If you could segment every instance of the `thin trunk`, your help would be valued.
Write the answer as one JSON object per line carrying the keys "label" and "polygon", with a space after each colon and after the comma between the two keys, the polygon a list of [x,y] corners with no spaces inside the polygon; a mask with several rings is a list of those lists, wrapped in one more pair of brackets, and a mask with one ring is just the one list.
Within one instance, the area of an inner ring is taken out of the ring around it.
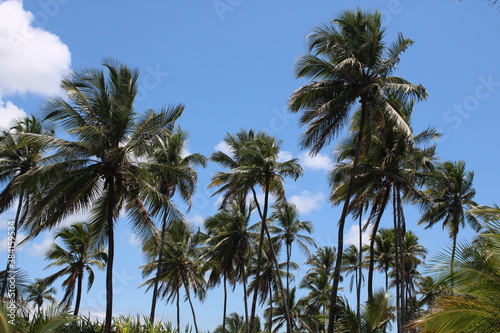
{"label": "thin trunk", "polygon": [[269,322],[268,327],[269,325],[269,331],[270,333],[272,332],[272,328],[273,310],[273,305],[272,288],[272,284],[273,283],[269,282],[269,286],[270,304],[270,309]]}
{"label": "thin trunk", "polygon": [[[360,310],[361,302],[360,296],[361,298],[361,286],[362,264],[362,210],[361,208],[359,215],[358,225],[359,231],[359,236],[358,240],[359,244],[358,263],[357,271],[358,270],[356,278],[356,290],[357,302],[356,306],[357,306],[356,314],[357,318],[357,322],[360,323],[361,321],[361,314]],[[361,331],[361,325],[358,325],[358,333],[362,332]]]}
{"label": "thin trunk", "polygon": [[19,226],[19,222],[23,204],[23,201],[24,197],[23,192],[20,193],[18,205],[14,222],[14,233],[12,236],[12,247],[13,248],[8,247],[7,252],[7,259],[5,273],[5,277],[2,284],[2,288],[0,294],[0,298],[4,298],[3,297],[7,288],[8,274],[9,270],[13,270],[12,266],[10,262],[9,257],[11,254],[11,250],[12,248],[15,252],[17,234]]}
{"label": "thin trunk", "polygon": [[81,300],[82,293],[83,277],[83,266],[80,270],[80,271],[77,278],[77,293],[76,297],[74,313],[73,314],[74,316],[78,316]]}
{"label": "thin trunk", "polygon": [[180,330],[180,290],[177,290],[176,294],[177,294],[176,306],[177,310],[177,331],[178,333],[182,332]]}
{"label": "thin trunk", "polygon": [[195,311],[191,298],[190,293],[188,288],[186,286],[186,293],[190,306],[192,312],[193,320],[195,328],[195,332],[198,333],[199,333],[196,317]]}
{"label": "thin trunk", "polygon": [[162,227],[160,239],[158,259],[157,270],[154,282],[154,286],[153,293],[151,308],[150,317],[150,322],[153,326],[155,318],[155,312],[157,300],[157,296],[160,277],[162,267],[163,255],[164,241],[166,230],[166,216],[162,223]]}
{"label": "thin trunk", "polygon": [[114,252],[114,220],[113,216],[114,206],[114,179],[112,178],[107,180],[108,196],[107,218],[106,225],[106,230],[108,241],[108,254],[106,272],[106,309],[104,329],[104,333],[111,333],[112,319],[113,295],[113,274]]}
{"label": "thin trunk", "polygon": [[395,238],[395,269],[396,291],[396,305],[397,327],[397,332],[402,333],[402,325],[401,300],[400,296],[401,292],[400,277],[400,269],[399,262],[400,264],[399,241],[399,228],[397,214],[397,201],[395,193],[397,191],[393,188],[393,218]]}
{"label": "thin trunk", "polygon": [[224,271],[223,276],[224,294],[223,313],[222,328],[223,328],[222,332],[225,333],[226,331],[226,322],[227,304],[227,281],[226,274]]}
{"label": "thin trunk", "polygon": [[[373,282],[374,262],[375,240],[378,229],[390,195],[390,187],[386,185],[384,188],[384,194],[381,205],[378,209],[377,217],[372,229],[370,241],[369,257],[368,280],[368,286],[367,284],[368,292],[368,300],[371,300],[373,296]],[[373,207],[374,211],[376,211],[376,207]],[[387,283],[386,285],[386,291],[387,289]]]}
{"label": "thin trunk", "polygon": [[400,280],[401,284],[401,297],[402,319],[403,319],[402,324],[403,330],[406,326],[408,315],[406,297],[406,280],[407,282],[406,275],[405,261],[406,247],[405,237],[406,235],[406,228],[401,196],[400,185],[396,186],[396,191],[398,220],[400,231],[399,230],[400,238],[399,236],[401,268],[400,274],[401,274]]}
{"label": "thin trunk", "polygon": [[355,177],[357,170],[361,151],[363,136],[363,132],[366,121],[367,105],[362,97],[361,104],[361,112],[360,127],[357,138],[355,156],[353,162],[353,166],[351,174],[349,178],[349,182],[345,200],[343,207],[341,216],[338,223],[338,238],[337,255],[334,273],[330,303],[328,329],[327,333],[333,333],[335,326],[335,319],[337,312],[337,299],[338,287],[341,275],[343,247],[344,241],[344,233],[345,221],[349,212],[349,208]]}
{"label": "thin trunk", "polygon": [[247,329],[249,326],[248,305],[247,286],[247,282],[246,269],[247,268],[243,267],[242,271],[243,277],[242,275],[243,281],[244,300],[245,318],[245,322]]}
{"label": "thin trunk", "polygon": [[[287,277],[286,284],[287,282],[286,289],[286,293],[287,299],[290,295],[289,289],[290,279],[290,271],[291,251],[291,246],[293,245],[287,243]],[[287,320],[287,332],[291,332],[290,320]],[[280,279],[279,275],[279,271],[278,269],[277,274],[278,274],[277,279]],[[289,311],[290,310],[286,309],[288,312],[289,314]]]}
{"label": "thin trunk", "polygon": [[456,245],[458,232],[458,228],[457,226],[457,231],[453,233],[452,247],[452,251],[450,265],[450,272],[451,280],[450,278],[451,288],[451,289],[453,293],[454,283],[454,279],[453,275],[454,269],[454,264],[456,252]]}

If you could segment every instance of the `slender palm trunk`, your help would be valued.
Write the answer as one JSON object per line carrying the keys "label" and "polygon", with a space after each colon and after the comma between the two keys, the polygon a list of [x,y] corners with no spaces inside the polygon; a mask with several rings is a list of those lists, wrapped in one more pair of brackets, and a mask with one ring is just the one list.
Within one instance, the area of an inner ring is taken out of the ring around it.
{"label": "slender palm trunk", "polygon": [[82,293],[83,279],[83,267],[82,267],[79,272],[77,279],[77,293],[76,297],[74,313],[73,314],[74,316],[78,316],[81,300]]}
{"label": "slender palm trunk", "polygon": [[270,333],[272,332],[272,328],[273,310],[273,305],[272,288],[272,284],[273,283],[269,282],[269,288],[268,286],[269,291],[270,303],[270,311],[268,321],[269,331]]}
{"label": "slender palm trunk", "polygon": [[154,286],[152,300],[150,316],[150,322],[153,326],[155,318],[155,312],[157,300],[158,289],[163,259],[163,255],[164,241],[166,230],[166,216],[163,220],[162,225],[160,240],[158,258],[157,270],[154,282]]}
{"label": "slender palm trunk", "polygon": [[195,311],[190,294],[188,287],[185,286],[186,290],[186,293],[191,310],[192,311],[193,321],[195,328],[195,332],[198,333],[199,333],[196,317]]}
{"label": "slender palm trunk", "polygon": [[14,232],[12,236],[12,248],[8,246],[7,253],[7,259],[4,279],[2,283],[2,288],[0,294],[0,298],[3,298],[7,289],[8,274],[9,270],[13,271],[11,264],[9,256],[11,255],[11,249],[15,250],[16,246],[16,242],[17,234],[19,226],[21,211],[22,211],[23,203],[24,196],[22,192],[20,193],[18,205],[14,222]]}
{"label": "slender palm trunk", "polygon": [[113,216],[114,206],[114,179],[107,179],[108,199],[108,206],[106,226],[106,231],[108,243],[108,254],[106,272],[106,308],[104,329],[104,333],[111,333],[112,319],[113,295],[113,274],[114,252],[114,220]]}
{"label": "slender palm trunk", "polygon": [[400,251],[401,269],[400,273],[401,275],[400,279],[401,287],[401,298],[402,318],[403,320],[402,322],[403,330],[406,326],[408,318],[407,299],[407,283],[405,263],[406,263],[405,257],[406,251],[406,243],[405,239],[406,235],[406,228],[404,215],[402,203],[400,186],[398,184],[396,187],[396,191],[398,222],[400,231],[399,232],[400,237],[399,238]]}
{"label": "slender palm trunk", "polygon": [[454,270],[454,264],[456,252],[456,247],[458,231],[458,225],[457,228],[456,232],[453,232],[452,249],[451,259],[450,264],[450,273],[451,279],[450,278],[451,285],[451,289],[453,293],[454,284],[454,278],[453,274]]}
{"label": "slender palm trunk", "polygon": [[[371,300],[373,296],[373,282],[374,262],[375,240],[378,229],[390,195],[390,186],[385,185],[384,190],[385,188],[384,194],[381,205],[378,209],[377,217],[372,229],[370,241],[369,257],[368,280],[368,286],[367,284],[368,292],[368,300]],[[377,206],[372,209],[376,211]],[[388,284],[386,281],[386,291]]]}
{"label": "slender palm trunk", "polygon": [[243,285],[244,299],[245,319],[245,324],[247,328],[249,327],[249,323],[248,306],[248,301],[247,286],[247,282],[246,269],[243,265],[242,273]]}
{"label": "slender palm trunk", "polygon": [[337,306],[337,298],[338,288],[341,276],[343,247],[344,243],[344,233],[345,221],[349,212],[349,208],[355,177],[357,173],[358,165],[361,151],[362,143],[364,136],[363,132],[366,121],[367,106],[363,97],[361,100],[361,112],[360,127],[357,138],[355,156],[353,162],[353,166],[351,174],[349,178],[349,182],[345,200],[344,203],[341,216],[338,223],[338,236],[337,255],[332,286],[332,290],[330,299],[330,303],[328,327],[327,333],[333,333],[335,326],[335,319],[338,311]]}
{"label": "slender palm trunk", "polygon": [[286,288],[287,296],[291,295],[290,294],[289,290],[290,280],[290,270],[291,252],[291,242],[289,245],[287,242],[287,275],[286,284],[287,282]]}
{"label": "slender palm trunk", "polygon": [[222,332],[226,333],[226,322],[227,304],[227,283],[226,272],[224,272],[223,275],[224,294],[223,315],[222,328]]}
{"label": "slender palm trunk", "polygon": [[397,189],[393,188],[393,218],[395,238],[395,269],[396,291],[396,305],[397,327],[397,332],[402,333],[403,331],[402,309],[401,306],[401,292],[400,269],[400,230],[398,220],[397,207],[396,190]]}
{"label": "slender palm trunk", "polygon": [[180,290],[177,290],[176,293],[176,298],[177,322],[177,331],[178,333],[182,332],[180,330]]}
{"label": "slender palm trunk", "polygon": [[[358,226],[359,230],[358,242],[359,246],[358,263],[356,279],[356,293],[357,299],[356,310],[357,322],[360,323],[361,321],[361,314],[360,310],[361,304],[361,286],[362,264],[362,208],[359,214]],[[362,332],[361,331],[361,325],[358,325],[358,333]]]}

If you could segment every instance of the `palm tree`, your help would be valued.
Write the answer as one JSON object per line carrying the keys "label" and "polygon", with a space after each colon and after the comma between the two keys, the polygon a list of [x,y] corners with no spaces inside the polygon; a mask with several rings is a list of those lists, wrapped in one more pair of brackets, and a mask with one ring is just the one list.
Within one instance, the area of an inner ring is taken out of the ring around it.
{"label": "palm tree", "polygon": [[[291,319],[291,332],[302,332],[305,330],[308,332],[313,332],[307,323],[308,317],[300,303],[296,301],[296,286],[290,290],[290,294],[284,299],[289,302],[288,306],[284,306],[283,302],[283,298],[278,295],[273,299],[277,306],[273,309],[272,326],[268,327],[269,331],[275,333],[279,331],[283,326],[287,325],[286,312],[289,312]],[[264,316],[270,316],[269,312],[272,308],[269,308],[264,311]],[[275,329],[271,329],[273,325]]]}
{"label": "palm tree", "polygon": [[[227,328],[223,328],[222,325],[217,327],[214,331],[214,333],[243,333],[247,332],[247,324],[243,316],[241,316],[236,313],[231,313],[226,319],[227,324]],[[260,322],[259,317],[256,317],[255,328],[253,333],[261,332],[260,326]]]}
{"label": "palm tree", "polygon": [[[289,107],[292,112],[304,111],[300,121],[302,125],[309,125],[300,141],[303,147],[311,148],[311,153],[315,154],[336,136],[348,121],[350,111],[360,103],[360,123],[352,173],[349,179],[349,184],[338,226],[338,252],[331,301],[332,305],[336,305],[342,259],[344,226],[348,214],[353,182],[356,174],[361,148],[366,145],[366,138],[371,138],[366,132],[368,123],[378,120],[375,114],[381,111],[409,135],[409,129],[398,113],[388,102],[386,95],[390,93],[402,98],[412,97],[422,100],[428,95],[421,85],[416,86],[401,78],[391,76],[397,66],[401,54],[413,43],[400,34],[396,42],[387,47],[383,40],[385,30],[382,25],[380,12],[364,13],[359,9],[355,11],[345,11],[336,19],[315,29],[308,35],[309,53],[301,57],[296,66],[296,78],[309,78],[314,81],[307,84],[295,91],[290,98]],[[333,333],[336,307],[331,307],[328,332]]]}
{"label": "palm tree", "polygon": [[358,317],[360,317],[361,291],[361,284],[364,279],[362,272],[362,268],[366,268],[366,264],[362,260],[363,256],[363,252],[367,249],[361,247],[361,251],[356,245],[351,244],[344,252],[343,259],[343,264],[342,271],[347,274],[352,274],[350,281],[349,288],[350,293],[355,282],[356,288],[356,293],[357,305],[356,305]]}
{"label": "palm tree", "polygon": [[[200,165],[206,167],[206,158],[199,154],[191,154],[185,155],[184,152],[187,140],[187,135],[179,127],[175,133],[170,134],[167,138],[158,138],[157,144],[153,145],[151,150],[148,155],[149,161],[149,170],[158,177],[157,184],[158,190],[170,200],[177,191],[183,200],[191,207],[192,196],[196,188],[197,174],[193,167]],[[158,264],[155,283],[153,289],[152,302],[150,316],[150,322],[154,323],[155,312],[159,279],[162,263],[162,259],[163,243],[167,226],[168,215],[164,215],[161,226],[160,239],[160,243],[158,247]]]}
{"label": "palm tree", "polygon": [[41,308],[45,300],[53,303],[57,300],[51,295],[56,295],[56,290],[48,285],[43,279],[36,279],[32,284],[28,285],[24,291],[26,294],[26,302],[33,302],[38,308],[38,312],[41,313]]}
{"label": "palm tree", "polygon": [[477,205],[473,200],[476,192],[473,187],[474,172],[470,171],[466,171],[466,165],[464,161],[457,162],[446,162],[439,166],[429,182],[426,193],[430,199],[426,202],[422,202],[424,208],[424,212],[418,224],[427,224],[425,228],[429,228],[441,221],[443,222],[443,228],[447,228],[452,239],[452,252],[450,260],[450,271],[453,271],[454,261],[457,238],[459,231],[467,225],[471,227],[474,231],[479,231],[480,225],[475,216],[468,213],[467,210]]}
{"label": "palm tree", "polygon": [[[229,172],[218,172],[212,179],[210,187],[221,186],[213,195],[224,193],[224,204],[237,198],[251,194],[255,203],[261,222],[261,229],[257,251],[256,284],[259,285],[260,271],[262,261],[264,240],[267,234],[268,244],[275,267],[278,267],[277,257],[273,248],[270,234],[267,225],[270,195],[272,195],[278,200],[283,200],[285,196],[283,184],[284,177],[292,177],[295,181],[302,173],[302,169],[295,159],[279,163],[278,158],[281,142],[273,137],[261,132],[256,134],[252,130],[239,132],[235,137],[229,135],[224,139],[232,151],[232,157],[220,151],[213,154],[211,159],[225,167],[230,168]],[[253,331],[257,300],[258,288],[256,288],[253,296],[249,327],[249,332]],[[258,201],[256,189],[259,185],[264,193],[263,203]],[[281,285],[281,280],[278,280],[283,295],[284,289]]]}
{"label": "palm tree", "polygon": [[224,308],[222,329],[225,329],[226,310],[227,300],[227,290],[226,286],[227,280],[234,286],[238,280],[242,282],[243,286],[245,313],[245,321],[248,326],[247,282],[248,272],[248,264],[254,253],[254,249],[258,235],[253,231],[257,225],[249,226],[251,214],[256,207],[251,204],[249,205],[242,199],[230,203],[213,216],[206,219],[204,225],[209,237],[207,242],[210,247],[208,253],[208,259],[210,263],[217,263],[216,268],[212,270],[209,281],[209,285],[216,285],[220,279],[220,275],[223,275],[224,293]]}
{"label": "palm tree", "polygon": [[53,144],[64,157],[63,161],[54,163],[26,174],[21,185],[37,180],[50,189],[32,210],[30,221],[30,235],[34,237],[42,230],[49,229],[58,224],[63,218],[84,208],[91,208],[91,228],[100,236],[99,243],[107,242],[108,260],[106,274],[106,314],[104,328],[104,333],[110,333],[112,321],[113,292],[114,226],[122,211],[127,211],[135,232],[144,240],[157,233],[151,215],[178,215],[177,210],[171,204],[169,198],[158,191],[154,185],[155,177],[148,172],[148,167],[136,158],[142,156],[156,143],[159,136],[167,136],[171,131],[175,120],[182,114],[183,106],[170,107],[157,113],[151,110],[139,117],[134,108],[134,101],[137,94],[139,72],[113,60],[107,60],[103,63],[107,70],[107,77],[103,70],[74,71],[61,85],[68,95],[68,100],[58,97],[49,100],[47,107],[47,118],[60,123],[77,141],[70,141],[38,136],[39,142]]}
{"label": "palm tree", "polygon": [[[204,276],[206,269],[205,262],[202,258],[202,252],[200,248],[203,238],[199,231],[195,232],[186,227],[183,223],[177,223],[172,227],[166,230],[162,262],[162,270],[160,273],[160,283],[158,287],[158,292],[161,297],[173,302],[175,299],[177,308],[177,328],[180,333],[180,291],[183,287],[185,291],[185,298],[189,303],[191,310],[196,333],[199,333],[194,306],[192,300],[193,295],[203,300],[206,293],[206,282]],[[152,240],[145,246],[144,250],[150,262],[141,267],[143,270],[143,276],[147,276],[157,270],[158,262],[154,240]],[[154,286],[156,278],[153,278],[146,281],[143,285],[147,285],[148,289]]]}
{"label": "palm tree", "polygon": [[444,292],[437,294],[433,309],[414,321],[413,326],[424,332],[462,333],[469,332],[485,333],[490,332],[498,332],[500,328],[500,320],[498,314],[500,310],[500,303],[498,297],[500,290],[500,276],[498,268],[500,264],[500,230],[497,225],[490,225],[490,234],[481,234],[479,240],[472,244],[464,243],[459,243],[455,250],[450,250],[455,256],[453,272],[450,268],[450,252],[438,256],[439,272],[434,289],[441,288]]}
{"label": "palm tree", "polygon": [[308,245],[314,247],[316,246],[314,240],[310,237],[300,234],[300,232],[304,231],[311,235],[313,227],[311,221],[300,221],[298,218],[299,213],[297,208],[293,203],[284,202],[275,206],[275,210],[270,219],[278,223],[270,226],[270,231],[281,241],[285,243],[286,249],[287,274],[286,285],[287,294],[289,294],[290,276],[290,265],[293,243],[295,240],[300,247],[309,257],[310,253]]}
{"label": "palm tree", "polygon": [[[19,229],[23,227],[30,205],[40,193],[39,189],[36,185],[29,188],[21,188],[16,184],[19,178],[29,171],[38,167],[44,164],[46,159],[44,154],[48,147],[33,141],[28,138],[25,134],[34,134],[53,135],[53,130],[48,127],[44,122],[32,116],[28,116],[23,119],[13,122],[11,129],[0,133],[0,182],[8,182],[4,189],[0,194],[0,213],[4,212],[13,204],[15,199],[18,199],[17,208],[15,218],[9,225],[9,235],[12,235],[12,248],[16,246],[16,239]],[[7,275],[2,281],[2,285],[0,293],[0,297],[4,296],[7,284]],[[8,271],[11,263],[7,259],[7,264],[6,271]]]}
{"label": "palm tree", "polygon": [[379,271],[383,271],[385,275],[385,286],[386,292],[389,288],[389,270],[394,260],[394,229],[389,229],[383,228],[378,230],[377,234],[374,241],[374,252],[375,260],[377,264]]}
{"label": "palm tree", "polygon": [[100,269],[104,269],[107,259],[107,255],[102,249],[98,248],[94,238],[92,236],[93,232],[88,223],[78,223],[62,229],[56,234],[55,239],[60,238],[67,249],[65,249],[54,242],[47,252],[46,258],[54,261],[46,267],[65,266],[60,270],[43,280],[50,286],[56,279],[68,275],[63,284],[65,292],[62,302],[67,308],[72,301],[76,287],[76,298],[73,315],[77,316],[79,312],[83,286],[83,278],[86,271],[88,275],[87,292],[91,289],[94,279],[94,273],[91,266],[94,266]]}

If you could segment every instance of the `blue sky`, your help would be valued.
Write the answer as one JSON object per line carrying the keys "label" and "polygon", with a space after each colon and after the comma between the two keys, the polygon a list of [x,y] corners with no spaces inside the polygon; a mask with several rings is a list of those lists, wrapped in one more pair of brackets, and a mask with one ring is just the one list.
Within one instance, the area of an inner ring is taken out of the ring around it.
{"label": "blue sky", "polygon": [[[296,182],[286,182],[287,197],[299,204],[303,218],[315,222],[314,236],[319,246],[336,244],[336,224],[340,211],[328,203],[327,171],[333,163],[333,145],[326,147],[315,160],[298,148],[298,137],[303,130],[297,126],[299,116],[286,112],[286,103],[291,93],[307,81],[293,79],[294,60],[306,51],[305,38],[310,29],[348,9],[381,10],[387,28],[386,41],[391,42],[399,32],[416,42],[402,57],[397,75],[425,86],[430,94],[427,101],[416,105],[413,117],[415,132],[432,125],[445,134],[437,149],[442,160],[466,160],[468,168],[475,171],[476,200],[488,205],[498,200],[498,161],[500,86],[500,71],[498,33],[500,29],[499,11],[483,1],[408,1],[402,0],[368,1],[247,1],[243,0],[153,1],[86,1],[54,0],[25,1],[7,0],[0,3],[0,127],[6,126],[11,118],[25,114],[39,114],[44,99],[58,93],[58,81],[71,69],[98,67],[104,58],[113,57],[141,71],[141,88],[137,111],[178,103],[186,104],[186,110],[180,121],[181,126],[191,134],[187,150],[209,156],[220,144],[226,133],[234,133],[243,128],[268,131],[283,141],[283,157],[299,157],[305,170],[304,176]],[[142,280],[138,267],[143,263],[140,249],[125,220],[121,220],[117,228],[117,250],[114,312],[120,313],[148,313],[150,295],[137,288]],[[193,225],[201,225],[202,220],[216,211],[217,198],[211,197],[212,190],[206,188],[211,176],[220,168],[211,163],[208,168],[199,170],[200,180],[193,208],[188,215]],[[45,234],[18,251],[20,266],[28,269],[32,278],[46,275],[43,253],[52,240],[51,234]],[[437,227],[429,232],[415,225],[419,217],[417,210],[407,208],[407,222],[431,252],[429,256],[448,245],[448,234]],[[221,294],[214,290],[204,304],[197,304],[201,329],[213,329],[220,321]],[[93,290],[84,298],[83,311],[104,313],[104,274],[99,274]],[[1,258],[5,256],[5,224],[12,216],[12,211],[0,217]],[[242,312],[241,293],[237,290],[230,301],[230,311]],[[157,313],[173,320],[175,308],[161,304]],[[345,231],[347,239],[356,237],[350,220]],[[183,311],[184,322],[191,320],[187,306]],[[459,238],[469,239],[472,234],[466,230]],[[293,258],[300,263],[305,259],[299,254]]]}

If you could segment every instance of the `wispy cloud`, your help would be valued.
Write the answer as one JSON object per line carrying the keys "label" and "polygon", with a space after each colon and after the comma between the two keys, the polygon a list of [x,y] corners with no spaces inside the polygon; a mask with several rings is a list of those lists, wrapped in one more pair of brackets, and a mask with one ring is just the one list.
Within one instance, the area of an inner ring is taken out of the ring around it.
{"label": "wispy cloud", "polygon": [[332,169],[333,163],[331,159],[328,155],[320,153],[314,156],[308,155],[310,154],[306,152],[304,152],[299,155],[299,160],[302,166],[306,168],[323,171],[328,171]]}
{"label": "wispy cloud", "polygon": [[300,213],[308,213],[311,211],[321,208],[321,204],[325,201],[325,196],[322,192],[312,193],[304,189],[299,195],[295,195],[291,196],[288,200],[297,206]]}

